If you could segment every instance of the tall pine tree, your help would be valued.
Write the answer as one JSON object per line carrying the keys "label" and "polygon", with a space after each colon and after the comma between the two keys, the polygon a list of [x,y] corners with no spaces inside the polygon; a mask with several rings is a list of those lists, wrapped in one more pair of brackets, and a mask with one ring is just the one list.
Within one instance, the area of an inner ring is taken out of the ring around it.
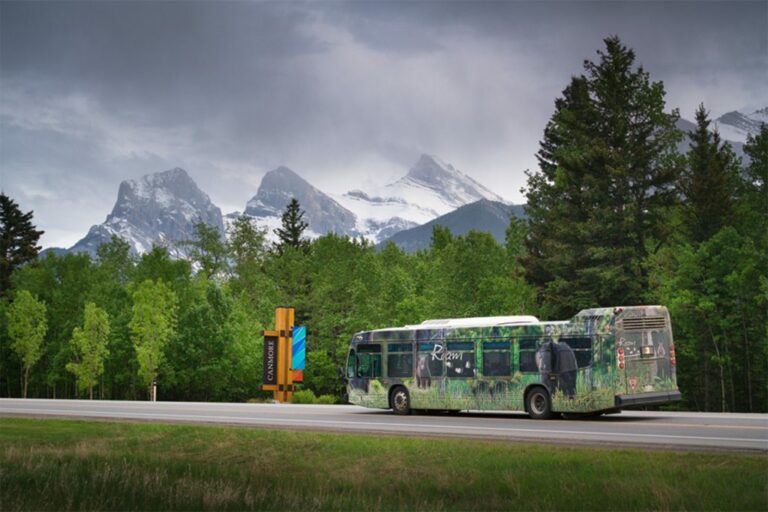
{"label": "tall pine tree", "polygon": [[691,145],[686,157],[686,164],[680,180],[680,187],[684,196],[683,201],[684,223],[688,235],[692,242],[699,243],[706,241],[723,227],[733,222],[735,196],[739,169],[739,161],[727,143],[722,143],[717,131],[711,131],[708,114],[702,103],[696,111],[696,129],[689,133]]}
{"label": "tall pine tree", "polygon": [[309,224],[303,220],[305,213],[300,207],[298,200],[293,197],[282,216],[281,222],[283,226],[274,230],[279,240],[276,244],[276,249],[281,255],[286,247],[291,247],[307,251],[309,245],[307,241],[301,237]]}
{"label": "tall pine tree", "polygon": [[584,307],[642,303],[647,295],[648,279],[644,261],[665,236],[665,213],[676,201],[675,183],[679,170],[676,145],[682,134],[675,128],[678,112],[665,113],[664,89],[662,82],[652,82],[643,67],[635,67],[635,54],[615,36],[605,39],[606,50],[598,52],[598,62],[584,61],[584,74],[573,78],[555,104],[555,111],[545,130],[538,154],[539,172],[528,173],[527,198],[530,233],[526,241],[529,254],[523,260],[527,279],[539,289],[546,314],[565,317]]}
{"label": "tall pine tree", "polygon": [[23,213],[16,202],[4,193],[0,193],[0,295],[6,294],[10,286],[10,277],[14,269],[27,262],[36,258],[41,247],[37,245],[40,236],[45,232],[36,230],[32,222],[32,211]]}

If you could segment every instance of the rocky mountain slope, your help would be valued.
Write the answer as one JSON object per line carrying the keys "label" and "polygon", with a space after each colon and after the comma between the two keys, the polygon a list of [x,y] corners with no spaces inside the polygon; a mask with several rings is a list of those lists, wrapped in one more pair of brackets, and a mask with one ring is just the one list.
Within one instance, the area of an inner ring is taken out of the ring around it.
{"label": "rocky mountain slope", "polygon": [[379,246],[392,242],[405,251],[412,252],[430,247],[433,227],[438,225],[449,228],[454,235],[463,235],[474,229],[491,233],[500,243],[504,243],[506,231],[511,217],[525,218],[524,207],[519,205],[512,205],[486,199],[482,199],[473,203],[466,205],[417,227],[402,231],[381,242]]}
{"label": "rocky mountain slope", "polygon": [[166,246],[173,256],[181,256],[186,252],[179,242],[194,239],[194,225],[200,221],[214,227],[223,234],[224,230],[221,211],[195,183],[185,170],[176,168],[167,171],[146,175],[138,180],[128,180],[121,183],[114,208],[103,223],[91,227],[87,235],[70,248],[70,252],[85,252],[95,255],[98,246],[110,240],[113,234],[129,242],[133,254],[141,254],[150,250],[154,244]]}

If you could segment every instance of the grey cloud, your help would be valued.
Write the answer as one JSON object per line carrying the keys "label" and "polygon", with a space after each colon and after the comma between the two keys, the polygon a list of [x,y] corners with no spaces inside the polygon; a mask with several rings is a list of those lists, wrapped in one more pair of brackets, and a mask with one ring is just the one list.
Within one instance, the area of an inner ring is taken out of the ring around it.
{"label": "grey cloud", "polygon": [[[90,222],[61,213],[53,200],[25,196],[44,227],[83,232],[107,213],[120,180],[176,166],[184,167],[223,209],[243,207],[265,171],[285,163],[321,188],[337,192],[395,178],[423,152],[433,152],[513,200],[519,200],[524,168],[535,166],[534,152],[555,100],[585,58],[594,58],[605,36],[619,33],[655,79],[666,82],[670,107],[679,106],[687,117],[701,100],[715,113],[766,100],[768,3],[761,2],[4,2],[0,3],[0,187],[20,195],[41,185],[66,194],[81,194]],[[88,190],[98,190],[99,199],[88,198]]]}

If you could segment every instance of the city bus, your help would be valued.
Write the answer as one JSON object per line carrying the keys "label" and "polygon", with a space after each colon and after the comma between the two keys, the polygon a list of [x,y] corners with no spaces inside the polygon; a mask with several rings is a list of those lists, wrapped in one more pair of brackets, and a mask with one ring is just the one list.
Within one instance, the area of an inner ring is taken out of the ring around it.
{"label": "city bus", "polygon": [[665,404],[681,399],[676,380],[676,361],[669,313],[665,306],[633,306],[583,310],[568,321],[540,321],[534,316],[513,316],[428,320],[415,325],[354,333],[348,355],[345,378],[349,403],[366,407],[390,409],[397,414],[408,414],[413,410],[440,410],[445,411],[484,410],[523,411],[535,419],[550,419],[561,413],[599,413],[616,412],[625,407]]}

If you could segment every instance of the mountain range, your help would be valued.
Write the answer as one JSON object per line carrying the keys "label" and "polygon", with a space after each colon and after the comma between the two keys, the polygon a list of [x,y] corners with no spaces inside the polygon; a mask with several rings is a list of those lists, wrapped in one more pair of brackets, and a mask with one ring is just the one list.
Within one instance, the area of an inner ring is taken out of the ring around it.
{"label": "mountain range", "polygon": [[[283,211],[292,198],[296,198],[304,211],[308,225],[307,236],[314,237],[331,232],[352,237],[363,237],[374,243],[380,243],[401,232],[416,228],[446,216],[446,225],[464,228],[473,222],[476,229],[489,230],[502,239],[509,220],[508,214],[490,216],[495,220],[490,224],[468,210],[469,218],[461,222],[461,207],[480,201],[496,204],[497,214],[509,206],[502,198],[470,177],[434,156],[423,154],[402,178],[370,194],[357,189],[341,195],[327,194],[315,187],[291,169],[281,166],[265,174],[255,195],[247,202],[243,211],[222,216],[221,211],[195,183],[185,170],[177,168],[121,183],[116,204],[103,223],[91,227],[87,235],[70,248],[70,252],[86,252],[94,256],[98,247],[115,235],[129,242],[133,254],[141,254],[151,249],[152,245],[164,245],[175,258],[185,256],[184,242],[194,238],[194,225],[201,222],[211,225],[225,236],[225,225],[243,214],[251,218],[255,225],[266,229],[268,239],[275,240],[273,229],[280,225]],[[410,249],[424,246],[423,242],[413,242],[416,231],[393,241]]]}
{"label": "mountain range", "polygon": [[[292,197],[298,199],[308,224],[307,236],[314,237],[330,232],[364,238],[380,246],[390,240],[405,250],[412,251],[428,247],[433,225],[446,226],[458,235],[474,229],[490,232],[502,242],[510,216],[524,217],[523,206],[510,204],[488,188],[435,156],[424,154],[401,178],[376,190],[355,189],[343,194],[328,194],[315,187],[291,169],[281,166],[265,174],[255,195],[247,202],[243,211],[222,216],[221,211],[197,185],[185,170],[177,168],[121,182],[114,208],[103,223],[94,226],[68,251],[95,254],[97,247],[115,235],[129,242],[133,254],[142,254],[155,245],[165,246],[174,257],[186,256],[183,242],[195,238],[194,225],[202,221],[226,236],[226,224],[243,214],[251,218],[255,225],[266,229],[268,239],[275,240],[273,229],[280,225],[282,213]],[[738,155],[743,157],[743,145],[748,135],[758,133],[761,123],[768,122],[768,107],[729,112],[714,120],[712,127],[720,132],[723,139],[729,141]],[[695,123],[680,118],[677,127],[686,132],[695,129]],[[680,151],[686,151],[689,144],[687,137],[680,144]]]}

